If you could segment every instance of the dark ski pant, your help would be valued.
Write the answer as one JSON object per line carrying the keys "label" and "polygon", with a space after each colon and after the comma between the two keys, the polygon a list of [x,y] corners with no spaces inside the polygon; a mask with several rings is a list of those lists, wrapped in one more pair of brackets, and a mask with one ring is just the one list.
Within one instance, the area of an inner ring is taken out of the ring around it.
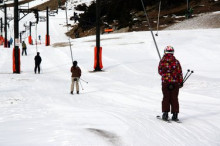
{"label": "dark ski pant", "polygon": [[169,88],[168,90],[169,83],[162,83],[163,101],[162,99],[162,112],[170,112],[170,105],[171,107],[171,113],[179,113],[179,105],[178,98],[179,88],[179,84],[177,83],[173,83],[174,87],[174,89],[170,90]]}
{"label": "dark ski pant", "polygon": [[26,49],[22,49],[22,57],[24,52],[27,57],[27,54]]}
{"label": "dark ski pant", "polygon": [[35,63],[35,69],[34,70],[36,75],[36,72],[38,68],[38,73],[40,73],[40,64]]}

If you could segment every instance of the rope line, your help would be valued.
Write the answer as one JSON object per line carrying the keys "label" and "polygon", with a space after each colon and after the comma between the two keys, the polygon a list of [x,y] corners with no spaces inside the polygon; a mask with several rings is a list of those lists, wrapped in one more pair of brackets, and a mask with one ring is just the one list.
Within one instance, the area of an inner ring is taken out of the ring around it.
{"label": "rope line", "polygon": [[146,10],[144,5],[143,0],[141,0],[141,1],[145,15],[146,15],[146,17],[149,27],[149,29],[151,32],[152,37],[154,41],[155,46],[157,50],[158,55],[161,61],[161,58],[157,44],[152,30],[149,20]]}
{"label": "rope line", "polygon": [[161,0],[159,3],[159,10],[158,15],[157,28],[157,34],[155,35],[158,35],[159,22],[160,18],[159,20],[160,15],[161,5]]}
{"label": "rope line", "polygon": [[[72,62],[73,64],[73,58],[72,47],[70,39],[70,36],[68,36],[69,43],[71,55]],[[67,0],[66,2],[66,22],[67,28],[67,32],[69,32],[68,20],[67,13]]]}
{"label": "rope line", "polygon": [[35,30],[36,34],[36,40],[35,38],[36,42],[35,40],[36,46],[36,54],[38,52],[37,41],[37,22],[36,24]]}

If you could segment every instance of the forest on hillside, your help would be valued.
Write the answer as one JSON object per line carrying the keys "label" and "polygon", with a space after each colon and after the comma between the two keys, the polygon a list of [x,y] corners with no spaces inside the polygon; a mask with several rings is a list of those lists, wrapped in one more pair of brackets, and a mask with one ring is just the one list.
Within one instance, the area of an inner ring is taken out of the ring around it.
{"label": "forest on hillside", "polygon": [[[143,11],[141,0],[137,1],[138,0],[125,0],[127,1],[121,0],[101,0],[100,4],[101,6],[101,23],[111,24],[115,22],[116,20],[118,23],[118,27],[121,28],[132,25],[132,11]],[[84,11],[84,13],[80,15],[79,22],[79,27],[80,27],[85,30],[89,29],[95,26],[96,18],[96,3],[94,0],[91,5],[87,7],[85,4],[79,5],[75,8],[78,10]],[[180,5],[187,2],[184,0],[161,0],[161,8],[164,9],[169,9],[176,6]],[[159,0],[143,0],[143,2],[146,8],[155,5],[159,3]]]}

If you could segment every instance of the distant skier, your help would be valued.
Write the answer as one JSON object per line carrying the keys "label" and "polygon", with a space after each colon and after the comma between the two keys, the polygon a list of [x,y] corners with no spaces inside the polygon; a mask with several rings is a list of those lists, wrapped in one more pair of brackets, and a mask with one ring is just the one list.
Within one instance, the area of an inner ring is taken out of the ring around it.
{"label": "distant skier", "polygon": [[10,43],[11,46],[13,42],[12,36],[9,41]]}
{"label": "distant skier", "polygon": [[173,56],[174,52],[174,48],[171,46],[167,46],[164,51],[164,55],[159,64],[158,71],[159,73],[162,77],[162,90],[163,94],[162,107],[162,113],[163,111],[162,119],[164,120],[168,120],[168,112],[170,112],[170,105],[171,107],[171,112],[173,115],[171,120],[178,121],[179,105],[178,98],[179,88],[183,87],[183,79],[181,66],[178,60]]}
{"label": "distant skier", "polygon": [[8,46],[6,47],[10,48],[10,41],[6,42],[8,43]]}
{"label": "distant skier", "polygon": [[72,76],[71,90],[71,92],[69,93],[73,94],[74,88],[74,83],[76,83],[76,90],[78,95],[79,93],[79,80],[81,76],[81,71],[80,67],[77,66],[77,61],[74,61],[73,63],[73,67],[72,65],[70,72],[71,70],[72,75],[71,78]]}
{"label": "distant skier", "polygon": [[38,68],[38,72],[40,75],[40,65],[42,60],[40,56],[40,54],[38,51],[37,54],[34,59],[35,61],[35,69],[34,70],[36,75],[37,70]]}
{"label": "distant skier", "polygon": [[27,50],[26,52],[27,49],[26,44],[23,40],[22,45],[22,57],[25,52],[26,57],[27,55]]}
{"label": "distant skier", "polygon": [[40,42],[41,45],[41,35],[39,35],[38,38]]}

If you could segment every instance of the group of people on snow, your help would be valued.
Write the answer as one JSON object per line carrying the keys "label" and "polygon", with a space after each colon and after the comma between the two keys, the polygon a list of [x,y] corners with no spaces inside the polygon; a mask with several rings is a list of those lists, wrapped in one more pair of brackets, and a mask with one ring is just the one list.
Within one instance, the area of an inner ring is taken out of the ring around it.
{"label": "group of people on snow", "polygon": [[[162,119],[164,120],[168,120],[169,115],[168,114],[170,111],[172,115],[172,120],[176,121],[180,120],[178,119],[179,107],[179,103],[178,99],[179,89],[183,87],[183,80],[182,69],[180,63],[174,56],[174,48],[171,46],[167,46],[164,50],[164,54],[162,58],[159,63],[158,69],[158,73],[161,75],[162,79],[162,91],[163,95],[162,104]],[[69,93],[73,94],[74,86],[75,83],[76,85],[76,93],[79,94],[79,82],[81,75],[81,71],[80,67],[77,66],[77,61],[74,61],[70,71],[71,71],[72,75],[71,92]]]}
{"label": "group of people on snow", "polygon": [[[180,63],[174,56],[174,48],[171,46],[167,46],[164,50],[164,54],[162,58],[159,63],[158,69],[158,73],[161,75],[162,79],[162,91],[163,95],[162,104],[162,119],[164,120],[168,120],[169,115],[168,114],[170,111],[172,115],[172,120],[178,121],[179,106],[179,102],[178,99],[179,89],[183,87],[183,80],[182,69]],[[70,70],[71,74],[71,83],[70,94],[73,94],[74,88],[75,86],[76,88],[76,94],[79,94],[79,83],[81,75],[81,70],[79,66],[77,61],[73,61],[73,64]],[[40,73],[40,65],[42,60],[38,51],[37,54],[34,59],[35,61],[35,67],[34,69],[35,73]],[[26,56],[27,55],[25,42],[23,40],[22,47],[22,56],[24,52]]]}
{"label": "group of people on snow", "polygon": [[[40,65],[42,60],[40,54],[40,52],[37,52],[37,54],[34,59],[35,61],[35,66],[34,71],[36,75],[37,71],[39,75],[40,73]],[[22,57],[24,53],[27,57],[27,46],[25,42],[23,40],[22,43]]]}
{"label": "group of people on snow", "polygon": [[5,43],[5,39],[1,34],[0,36],[0,45],[4,45],[5,47],[10,48],[11,44],[12,46],[13,41],[12,36],[8,41],[7,39]]}

